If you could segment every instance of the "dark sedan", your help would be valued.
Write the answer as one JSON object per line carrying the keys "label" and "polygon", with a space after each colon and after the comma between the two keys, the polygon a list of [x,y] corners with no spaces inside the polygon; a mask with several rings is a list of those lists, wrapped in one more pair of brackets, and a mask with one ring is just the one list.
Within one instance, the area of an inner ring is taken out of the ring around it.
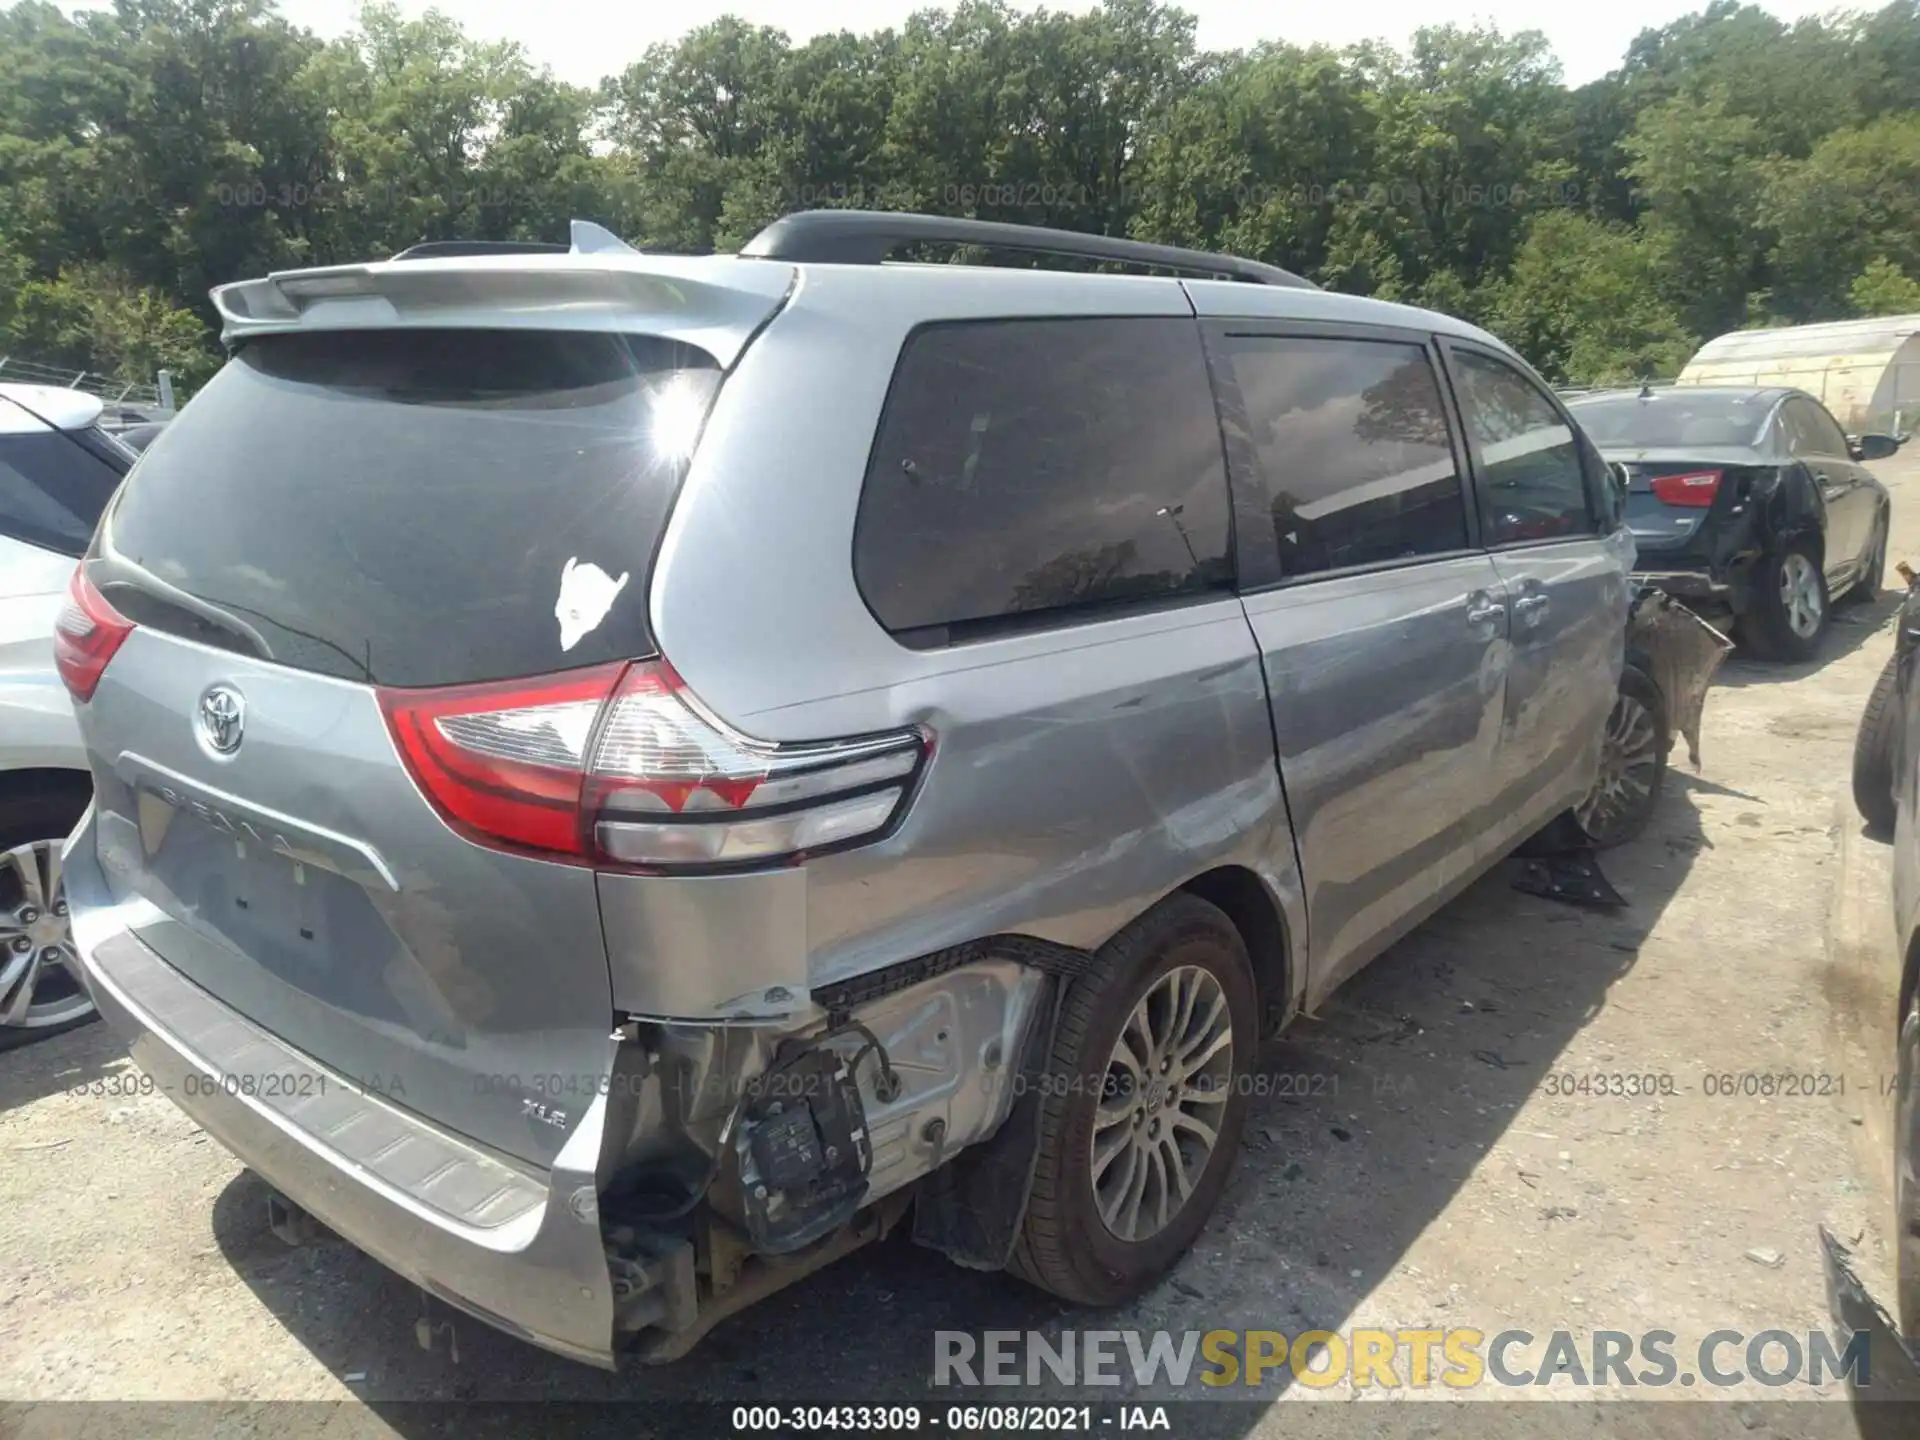
{"label": "dark sedan", "polygon": [[1877,595],[1885,560],[1890,504],[1886,491],[1860,462],[1890,456],[1899,442],[1887,435],[1868,435],[1850,441],[1819,400],[1794,389],[1750,387],[1676,387],[1588,393],[1568,400],[1568,408],[1607,458],[1625,471],[1627,520],[1639,549],[1636,574],[1694,606],[1715,605],[1731,610],[1743,643],[1763,659],[1807,660],[1816,653],[1828,626],[1830,603]]}

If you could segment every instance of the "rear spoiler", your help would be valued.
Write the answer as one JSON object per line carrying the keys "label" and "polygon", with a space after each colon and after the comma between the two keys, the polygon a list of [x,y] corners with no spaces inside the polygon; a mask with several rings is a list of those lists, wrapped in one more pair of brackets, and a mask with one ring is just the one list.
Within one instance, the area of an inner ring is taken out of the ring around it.
{"label": "rear spoiler", "polygon": [[575,219],[570,222],[570,244],[518,241],[454,241],[424,242],[405,249],[391,257],[392,262],[436,258],[462,258],[496,254],[643,253],[594,222]]}
{"label": "rear spoiler", "polygon": [[221,340],[230,349],[258,335],[310,330],[421,327],[456,329],[519,328],[596,330],[631,329],[696,345],[729,369],[757,329],[780,307],[795,281],[794,266],[765,260],[646,255],[591,222],[573,221],[571,245],[563,250],[493,247],[477,254],[463,241],[414,247],[389,261],[288,271],[216,287],[210,295],[222,321]]}

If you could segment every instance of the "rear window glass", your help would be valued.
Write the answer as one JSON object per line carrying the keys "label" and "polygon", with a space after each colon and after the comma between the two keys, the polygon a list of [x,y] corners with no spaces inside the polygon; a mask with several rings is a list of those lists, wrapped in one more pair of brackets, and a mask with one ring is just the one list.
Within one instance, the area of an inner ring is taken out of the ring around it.
{"label": "rear window glass", "polygon": [[1105,318],[940,324],[910,337],[897,367],[863,489],[855,539],[855,569],[861,592],[881,622],[896,633],[935,631],[957,639],[1023,616],[1176,598],[1230,583],[1228,501],[1220,434],[1196,324],[1174,319]]}
{"label": "rear window glass", "polygon": [[523,676],[645,654],[651,646],[645,607],[649,564],[721,372],[704,352],[658,338],[596,333],[394,330],[266,336],[248,344],[155,439],[103,525],[94,577],[129,618],[296,667],[378,684],[420,686]]}
{"label": "rear window glass", "polygon": [[[127,466],[113,467],[69,434],[47,431],[38,433],[0,435],[0,533],[65,554],[79,556],[86,548],[102,511]],[[94,443],[105,449],[105,437],[94,437]]]}
{"label": "rear window glass", "polygon": [[1569,411],[1598,446],[1612,448],[1748,447],[1757,444],[1771,401],[1745,396],[1691,396],[1679,390],[1668,390],[1644,399],[1633,396],[1568,401]]}

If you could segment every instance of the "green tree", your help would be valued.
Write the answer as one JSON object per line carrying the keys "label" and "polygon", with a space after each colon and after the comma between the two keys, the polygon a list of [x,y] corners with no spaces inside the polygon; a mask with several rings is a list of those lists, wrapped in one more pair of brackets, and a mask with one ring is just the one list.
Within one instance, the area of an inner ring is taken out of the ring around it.
{"label": "green tree", "polygon": [[781,31],[727,17],[650,50],[590,91],[562,83],[513,45],[479,40],[443,13],[369,4],[350,34],[325,43],[264,0],[120,0],[69,16],[45,0],[15,0],[0,28],[0,327],[88,367],[143,368],[197,344],[212,361],[210,286],[282,266],[376,259],[424,238],[562,238],[570,215],[601,220],[649,249],[732,248],[784,211],[818,205],[906,208],[1034,222],[1233,251],[1280,263],[1336,288],[1429,305],[1496,324],[1549,371],[1575,379],[1666,367],[1692,338],[1751,323],[1797,322],[1891,304],[1920,263],[1920,0],[1895,0],[1874,13],[1786,23],[1753,5],[1724,0],[1636,37],[1615,73],[1570,91],[1540,35],[1451,26],[1422,29],[1406,44],[1198,52],[1192,16],[1155,0],[1108,0],[1077,14],[977,0],[916,12],[898,29],[824,35],[796,48]]}
{"label": "green tree", "polygon": [[1826,132],[1858,123],[1863,116],[1863,53],[1845,27],[1811,19],[1791,26],[1753,4],[1714,0],[1704,10],[1686,16],[1659,30],[1643,31],[1630,46],[1619,76],[1636,111],[1673,99],[1698,103],[1713,97],[1726,113],[1756,121],[1772,152],[1803,157]]}
{"label": "green tree", "polygon": [[1377,211],[1376,233],[1397,253],[1403,274],[1418,290],[1434,272],[1452,272],[1456,280],[1438,282],[1440,295],[1461,295],[1473,281],[1505,268],[1518,244],[1525,216],[1534,207],[1558,204],[1572,167],[1548,148],[1560,105],[1558,63],[1537,31],[1507,37],[1494,30],[1443,26],[1418,30],[1406,56],[1378,46],[1361,47],[1354,62],[1376,116],[1373,155],[1376,176],[1388,185],[1388,205]]}
{"label": "green tree", "polygon": [[1645,237],[1625,227],[1563,210],[1534,217],[1511,271],[1490,286],[1484,322],[1552,379],[1579,384],[1596,384],[1675,375],[1699,344],[1675,310],[1660,297],[1669,284],[1671,257],[1662,251],[1660,239]]}
{"label": "green tree", "polygon": [[1875,257],[1909,273],[1920,273],[1920,113],[1885,116],[1862,127],[1829,135],[1805,161],[1781,160],[1772,168],[1765,203],[1779,235],[1772,259],[1776,298],[1786,313],[1800,320],[1824,319],[1850,313],[1849,285]]}
{"label": "green tree", "polygon": [[1708,335],[1732,328],[1744,309],[1746,296],[1762,285],[1768,244],[1761,190],[1767,156],[1765,134],[1758,121],[1738,112],[1718,93],[1700,99],[1680,98],[1661,101],[1643,110],[1622,148],[1632,158],[1627,170],[1643,213],[1642,225],[1672,257],[1673,300],[1690,329]]}
{"label": "green tree", "polygon": [[215,363],[205,327],[195,314],[172,304],[161,292],[135,284],[124,274],[102,265],[81,265],[52,280],[29,280],[12,292],[0,322],[0,350],[28,354],[37,361],[95,372],[126,382],[152,383],[157,370],[168,369],[182,388],[190,390],[209,374]]}
{"label": "green tree", "polygon": [[1855,67],[1863,110],[1867,118],[1889,113],[1920,111],[1920,0],[1896,0],[1878,11],[1859,17],[1851,35],[1850,60]]}
{"label": "green tree", "polygon": [[[1355,214],[1359,205],[1391,203],[1372,166],[1372,133],[1376,120],[1345,61],[1332,49],[1270,46],[1216,64],[1213,75],[1177,100],[1144,138],[1136,163],[1133,232],[1140,238],[1195,247],[1216,246],[1308,273],[1325,275],[1342,213]],[[1377,279],[1368,261],[1383,262],[1388,246],[1355,240],[1362,253],[1343,254],[1340,279],[1370,290]]]}
{"label": "green tree", "polygon": [[1876,257],[1848,287],[1851,313],[1864,317],[1888,315],[1920,314],[1920,281],[1910,277],[1896,265],[1883,257]]}
{"label": "green tree", "polygon": [[593,153],[594,97],[535,68],[518,45],[474,42],[453,20],[432,9],[412,21],[384,2],[363,8],[359,29],[315,56],[302,80],[324,103],[332,118],[324,173],[314,188],[313,258],[330,263],[380,257],[420,241],[455,239],[562,239],[570,210],[607,211],[620,207],[617,167]]}
{"label": "green tree", "polygon": [[632,166],[640,193],[641,242],[658,248],[699,251],[711,248],[732,191],[735,211],[765,208],[748,197],[780,189],[779,167],[772,154],[783,133],[784,70],[791,52],[785,33],[727,17],[692,32],[674,45],[652,45],[642,59],[602,87],[602,102],[608,109],[607,131]]}

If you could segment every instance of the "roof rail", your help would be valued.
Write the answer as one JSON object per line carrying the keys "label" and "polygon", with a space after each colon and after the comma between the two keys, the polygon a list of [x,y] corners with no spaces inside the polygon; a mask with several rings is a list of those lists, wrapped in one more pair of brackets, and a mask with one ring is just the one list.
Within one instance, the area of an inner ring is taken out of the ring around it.
{"label": "roof rail", "polygon": [[1036,226],[904,212],[823,209],[792,213],[768,225],[741,249],[740,256],[817,263],[880,264],[902,246],[917,244],[971,245],[987,249],[1091,258],[1291,288],[1319,289],[1314,283],[1288,270],[1252,260],[1177,247]]}

